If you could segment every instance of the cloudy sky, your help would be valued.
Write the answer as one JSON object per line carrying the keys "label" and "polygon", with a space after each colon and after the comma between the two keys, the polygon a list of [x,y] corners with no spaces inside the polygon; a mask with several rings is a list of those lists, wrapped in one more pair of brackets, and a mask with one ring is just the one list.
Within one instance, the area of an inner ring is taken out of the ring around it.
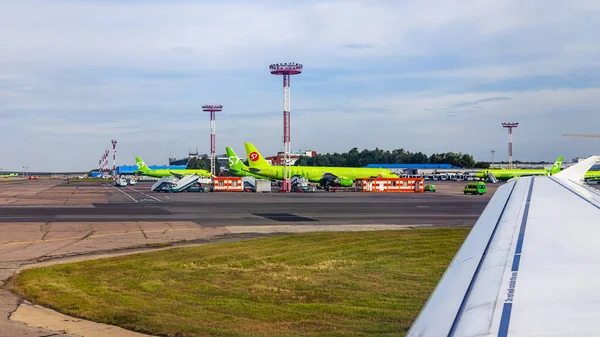
{"label": "cloudy sky", "polygon": [[113,137],[118,140],[118,164],[133,164],[136,154],[152,164],[165,164],[170,156],[185,157],[189,149],[209,150],[209,116],[200,109],[203,104],[221,104],[225,107],[217,117],[217,151],[222,154],[227,144],[242,154],[244,141],[253,141],[265,155],[282,149],[282,101],[281,78],[269,74],[268,64],[293,61],[304,64],[303,74],[292,77],[292,148],[323,152],[346,151],[352,148],[397,148],[428,153],[452,151],[471,153],[479,160],[490,160],[494,148],[496,160],[507,160],[507,134],[500,122],[519,121],[514,137],[515,160],[553,160],[561,154],[568,158],[600,153],[600,139],[561,137],[563,133],[600,133],[600,21],[600,1],[590,0],[501,0],[359,1],[343,0],[251,1],[117,0],[0,0],[0,133],[3,145],[0,149],[0,167],[7,171],[27,165],[30,170],[86,170],[94,167]]}

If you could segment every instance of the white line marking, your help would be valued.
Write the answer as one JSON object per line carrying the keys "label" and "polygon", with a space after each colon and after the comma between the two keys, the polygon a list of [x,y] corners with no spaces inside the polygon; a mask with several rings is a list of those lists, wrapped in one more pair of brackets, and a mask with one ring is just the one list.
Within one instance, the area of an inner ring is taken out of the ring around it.
{"label": "white line marking", "polygon": [[146,194],[138,190],[134,189],[130,187],[127,187],[127,188],[143,195],[153,199],[160,202],[164,202],[164,201],[154,197]]}
{"label": "white line marking", "polygon": [[115,186],[110,185],[114,188],[127,196],[137,203],[138,201],[130,195],[125,192],[124,191],[120,189]]}

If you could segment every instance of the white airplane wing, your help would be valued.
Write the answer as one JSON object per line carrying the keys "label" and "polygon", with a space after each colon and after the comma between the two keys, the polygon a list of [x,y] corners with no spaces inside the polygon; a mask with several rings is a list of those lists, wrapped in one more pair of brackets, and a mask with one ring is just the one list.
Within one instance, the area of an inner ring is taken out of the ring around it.
{"label": "white airplane wing", "polygon": [[600,191],[583,185],[583,175],[600,157],[593,156],[551,177],[522,177],[501,186],[490,201],[407,334],[410,337],[431,337],[450,336],[473,337],[494,336],[503,337],[526,336],[600,336]]}

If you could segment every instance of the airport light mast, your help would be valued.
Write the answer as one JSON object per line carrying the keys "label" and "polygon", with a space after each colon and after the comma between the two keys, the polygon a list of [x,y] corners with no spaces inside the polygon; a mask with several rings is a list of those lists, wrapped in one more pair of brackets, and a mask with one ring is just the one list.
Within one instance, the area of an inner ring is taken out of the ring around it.
{"label": "airport light mast", "polygon": [[211,175],[211,179],[214,179],[215,174],[216,158],[216,153],[215,155],[216,147],[215,121],[215,113],[222,111],[223,105],[203,105],[202,108],[204,112],[210,112],[210,139],[211,143],[210,152],[210,163],[211,167],[210,169]]}
{"label": "airport light mast", "polygon": [[290,123],[290,97],[291,75],[296,75],[302,72],[303,65],[297,63],[292,62],[288,63],[279,63],[270,65],[270,72],[274,75],[283,75],[283,131],[284,153],[283,163],[284,165],[284,172],[283,177],[282,192],[289,192],[291,189],[290,183],[291,179],[291,169],[287,166],[291,166]]}
{"label": "airport light mast", "polygon": [[494,165],[494,155],[496,151],[495,150],[491,150],[491,165]]}
{"label": "airport light mast", "polygon": [[517,128],[519,124],[518,122],[503,122],[502,124],[503,128],[507,128],[508,130],[508,158],[509,163],[508,165],[510,170],[512,167],[513,155],[512,136],[512,132],[513,128]]}
{"label": "airport light mast", "polygon": [[108,163],[108,157],[110,152],[108,151],[110,150],[105,150],[104,156],[104,160],[105,172],[108,172],[109,171],[108,166],[109,168]]}
{"label": "airport light mast", "polygon": [[113,148],[113,179],[116,179],[116,150],[117,140],[113,140],[115,139],[111,140],[111,141]]}

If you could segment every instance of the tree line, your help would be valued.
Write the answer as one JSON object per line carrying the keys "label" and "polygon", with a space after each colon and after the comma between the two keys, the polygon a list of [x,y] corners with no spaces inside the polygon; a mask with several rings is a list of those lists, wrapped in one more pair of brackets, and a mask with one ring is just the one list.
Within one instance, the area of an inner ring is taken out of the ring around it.
{"label": "tree line", "polygon": [[396,149],[392,151],[379,149],[369,150],[365,149],[360,151],[355,147],[348,152],[343,153],[323,154],[318,154],[313,157],[302,157],[297,160],[295,166],[328,166],[351,167],[362,167],[371,164],[449,164],[464,168],[484,168],[489,167],[489,163],[483,162],[476,162],[472,155],[452,152],[440,153],[436,153],[429,156],[421,152],[412,152],[401,149]]}

